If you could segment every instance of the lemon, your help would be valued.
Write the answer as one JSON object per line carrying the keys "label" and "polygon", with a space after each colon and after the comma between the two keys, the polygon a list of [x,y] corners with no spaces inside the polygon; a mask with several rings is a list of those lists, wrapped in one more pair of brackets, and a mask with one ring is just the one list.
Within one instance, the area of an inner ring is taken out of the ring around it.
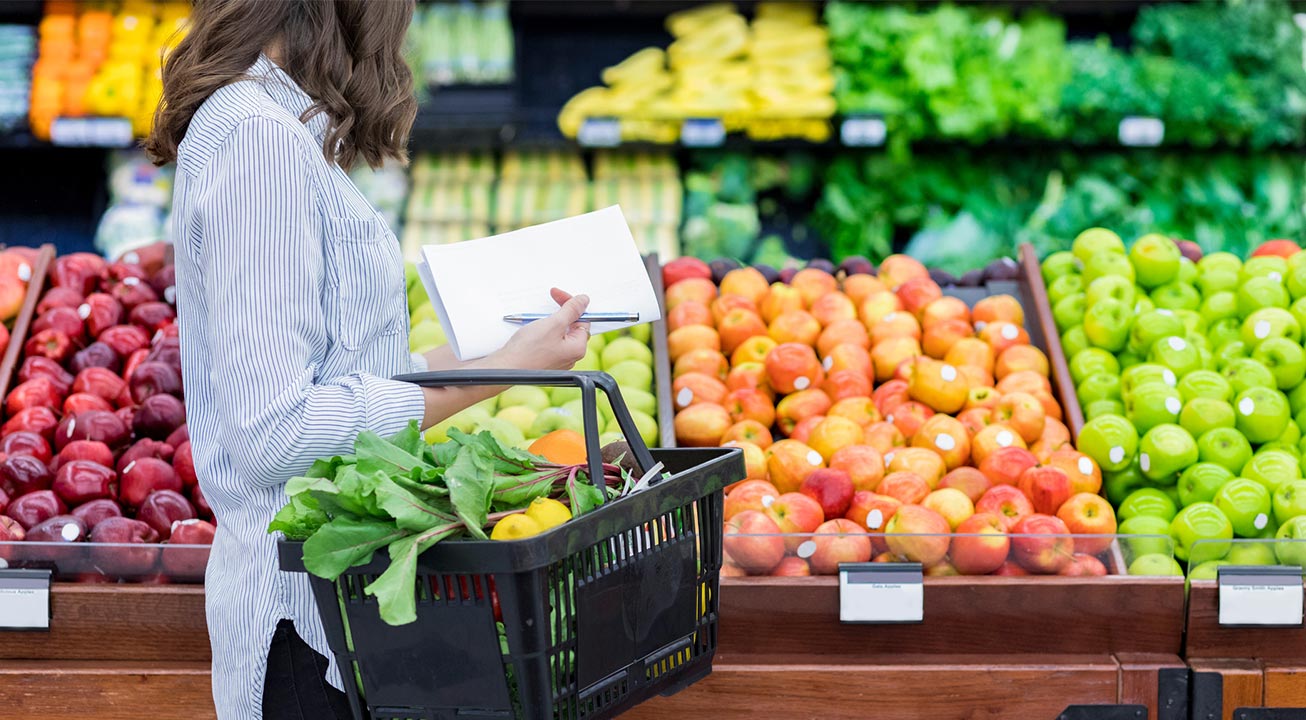
{"label": "lemon", "polygon": [[562,524],[572,519],[572,515],[568,507],[559,501],[547,498],[535,498],[525,511],[525,515],[538,523],[542,530],[552,528]]}
{"label": "lemon", "polygon": [[545,529],[539,522],[523,513],[515,513],[500,520],[494,527],[490,536],[492,540],[517,540],[537,535]]}

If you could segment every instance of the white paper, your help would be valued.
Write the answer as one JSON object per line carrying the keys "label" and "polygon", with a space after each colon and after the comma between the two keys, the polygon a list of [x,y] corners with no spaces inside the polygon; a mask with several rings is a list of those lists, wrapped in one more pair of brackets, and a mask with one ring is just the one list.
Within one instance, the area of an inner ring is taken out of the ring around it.
{"label": "white paper", "polygon": [[11,629],[50,629],[50,606],[48,583],[45,587],[28,587],[0,588],[0,628]]}
{"label": "white paper", "polygon": [[520,326],[503,321],[503,316],[520,313],[553,313],[558,307],[549,294],[553,286],[573,294],[586,294],[591,299],[587,313],[624,312],[639,313],[638,323],[597,323],[590,328],[595,334],[660,320],[660,307],[642,259],[619,206],[612,206],[598,211],[477,240],[451,244],[423,246],[417,268],[456,357],[462,361],[484,357],[503,347]]}
{"label": "white paper", "polygon": [[1220,583],[1219,590],[1218,620],[1220,625],[1234,625],[1301,626],[1303,622],[1303,586],[1300,582],[1292,584],[1256,584],[1241,582],[1237,584]]}

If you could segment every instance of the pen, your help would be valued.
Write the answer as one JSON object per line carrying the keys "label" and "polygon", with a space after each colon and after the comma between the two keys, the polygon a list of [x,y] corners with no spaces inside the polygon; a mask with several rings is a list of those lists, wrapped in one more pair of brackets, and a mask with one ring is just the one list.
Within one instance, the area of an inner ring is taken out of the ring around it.
{"label": "pen", "polygon": [[[613,312],[609,313],[585,313],[580,317],[579,322],[594,323],[629,323],[638,322],[640,317],[639,313],[621,312]],[[510,323],[523,324],[547,318],[550,314],[530,313],[518,313],[504,316],[503,320]]]}

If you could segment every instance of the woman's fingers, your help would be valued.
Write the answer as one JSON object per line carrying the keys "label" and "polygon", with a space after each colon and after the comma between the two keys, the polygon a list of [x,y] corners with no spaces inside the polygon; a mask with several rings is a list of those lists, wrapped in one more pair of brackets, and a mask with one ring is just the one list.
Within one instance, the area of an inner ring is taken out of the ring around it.
{"label": "woman's fingers", "polygon": [[572,295],[558,288],[552,288],[550,292],[552,298],[560,307],[572,299]]}
{"label": "woman's fingers", "polygon": [[[589,297],[583,294],[572,297],[563,302],[562,307],[555,313],[554,317],[558,322],[562,328],[570,328],[579,321],[589,303]],[[557,293],[565,294],[558,290]]]}

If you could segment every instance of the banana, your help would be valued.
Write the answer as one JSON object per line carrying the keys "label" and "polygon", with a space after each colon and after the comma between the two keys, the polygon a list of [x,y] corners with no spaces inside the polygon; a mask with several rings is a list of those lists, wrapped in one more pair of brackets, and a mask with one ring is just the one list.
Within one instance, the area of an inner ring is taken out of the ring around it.
{"label": "banana", "polygon": [[704,5],[688,10],[673,13],[666,19],[666,28],[674,37],[679,38],[690,34],[710,22],[721,16],[736,13],[736,8],[733,3],[723,2]]}
{"label": "banana", "polygon": [[626,82],[639,82],[645,77],[663,72],[666,64],[666,53],[660,48],[650,47],[639,51],[630,56],[617,65],[605,69],[601,76],[604,83],[610,86],[614,86]]}

